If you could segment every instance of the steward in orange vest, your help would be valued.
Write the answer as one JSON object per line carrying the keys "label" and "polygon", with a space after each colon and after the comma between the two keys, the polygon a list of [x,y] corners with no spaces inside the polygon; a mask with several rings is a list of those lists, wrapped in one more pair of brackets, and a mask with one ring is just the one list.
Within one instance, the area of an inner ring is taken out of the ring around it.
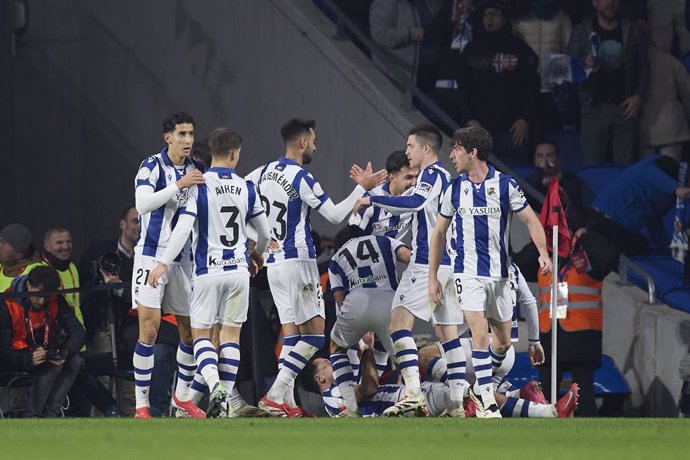
{"label": "steward in orange vest", "polygon": [[[576,246],[567,259],[561,259],[558,276],[559,289],[558,306],[558,381],[562,380],[563,370],[573,371],[573,381],[580,385],[579,407],[577,411],[577,416],[596,416],[593,388],[595,370],[601,366],[603,313],[602,292],[602,282],[591,277],[588,272],[589,262],[585,253]],[[552,275],[543,275],[538,272],[539,298],[539,319],[541,340],[545,351],[546,361],[540,369],[540,378],[546,394],[550,394],[551,350],[551,317],[550,312]]]}

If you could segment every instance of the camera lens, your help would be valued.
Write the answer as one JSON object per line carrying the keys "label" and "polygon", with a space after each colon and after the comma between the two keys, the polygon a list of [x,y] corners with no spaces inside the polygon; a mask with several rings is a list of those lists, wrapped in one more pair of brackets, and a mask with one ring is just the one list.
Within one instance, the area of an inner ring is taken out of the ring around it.
{"label": "camera lens", "polygon": [[103,272],[111,275],[115,275],[119,274],[121,264],[121,260],[118,254],[113,252],[109,252],[102,255],[99,260],[99,266]]}

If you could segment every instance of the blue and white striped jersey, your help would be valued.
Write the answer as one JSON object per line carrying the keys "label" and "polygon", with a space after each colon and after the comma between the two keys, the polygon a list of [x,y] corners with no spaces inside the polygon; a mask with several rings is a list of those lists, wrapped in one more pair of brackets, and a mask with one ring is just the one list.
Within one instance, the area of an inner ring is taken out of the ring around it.
{"label": "blue and white striped jersey", "polygon": [[[382,235],[401,240],[407,234],[411,227],[412,221],[412,213],[406,213],[395,215],[384,209],[379,207],[372,206],[360,211],[359,216],[355,215],[351,216],[348,223],[351,225],[357,225],[368,233],[374,235]],[[369,196],[392,196],[389,189],[389,181],[367,192]],[[412,188],[401,195],[404,196],[411,195],[413,190]]]}
{"label": "blue and white striped jersey", "polygon": [[[437,162],[425,168],[417,178],[417,182],[410,196],[374,196],[370,198],[373,205],[384,209],[394,214],[400,214],[406,212],[414,211],[412,222],[412,254],[411,263],[428,265],[428,256],[431,237],[439,210],[440,197],[451,179],[451,175],[443,166],[441,162]],[[441,265],[450,265],[449,254],[445,250],[441,260]]]}
{"label": "blue and white striped jersey", "polygon": [[[369,417],[381,416],[384,410],[394,405],[404,398],[405,394],[405,389],[404,385],[388,384],[379,386],[376,393],[370,400],[358,402],[359,410],[361,415]],[[339,390],[337,386],[333,385],[330,389],[325,391],[322,396],[322,402],[326,411],[329,416],[334,417],[338,415],[346,406]]]}
{"label": "blue and white striped jersey", "polygon": [[236,174],[233,168],[212,167],[204,175],[205,183],[190,188],[186,204],[179,212],[196,217],[193,229],[193,248],[195,271],[195,276],[216,275],[231,271],[248,272],[248,261],[246,227],[250,219],[262,214],[264,210],[256,192],[254,184],[248,182]]}
{"label": "blue and white striped jersey", "polygon": [[[139,216],[140,230],[139,238],[135,247],[135,254],[152,257],[159,259],[164,253],[173,229],[178,219],[180,207],[184,205],[189,190],[181,190],[174,197],[162,206],[149,213],[143,214]],[[182,166],[174,165],[168,156],[166,147],[160,153],[148,157],[141,163],[135,181],[135,189],[139,187],[153,187],[154,193],[166,188],[194,169],[205,170],[201,164],[187,158]],[[191,256],[190,252],[191,244],[191,239],[173,262],[191,263]]]}
{"label": "blue and white striped jersey", "polygon": [[404,247],[403,242],[384,236],[378,236],[370,235],[349,240],[335,253],[329,263],[329,277],[332,291],[343,290],[347,293],[357,289],[369,288],[384,289],[395,291],[398,285],[398,280],[396,270],[396,253],[399,248]]}
{"label": "blue and white striped jersey", "polygon": [[451,244],[455,251],[454,262],[454,272],[468,276],[495,278],[508,278],[508,269],[510,265],[508,246],[512,213],[521,211],[528,206],[523,192],[513,178],[496,170],[493,166],[489,165],[489,171],[484,181],[478,184],[471,182],[465,173],[454,179],[448,187],[442,199],[440,212],[443,217],[454,220],[454,233]]}
{"label": "blue and white striped jersey", "polygon": [[274,265],[287,259],[294,260],[307,260],[316,258],[316,253],[311,234],[310,214],[312,209],[317,209],[330,198],[316,180],[314,176],[293,160],[283,157],[258,168],[245,178],[257,185],[257,189],[271,226],[271,237],[281,245],[279,250],[269,250],[265,258],[265,265]]}

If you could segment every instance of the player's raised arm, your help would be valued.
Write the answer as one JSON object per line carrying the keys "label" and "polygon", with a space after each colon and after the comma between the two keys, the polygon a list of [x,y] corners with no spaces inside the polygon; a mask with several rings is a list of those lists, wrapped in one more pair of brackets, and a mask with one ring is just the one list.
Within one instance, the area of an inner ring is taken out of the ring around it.
{"label": "player's raised arm", "polygon": [[354,212],[358,212],[362,207],[373,206],[382,208],[395,215],[411,212],[416,212],[422,209],[431,201],[438,198],[442,191],[442,186],[438,178],[438,172],[432,169],[425,169],[412,192],[408,195],[394,196],[383,196],[365,197],[358,199],[353,208]]}
{"label": "player's raised arm", "polygon": [[373,354],[373,347],[368,346],[361,352],[360,361],[360,373],[361,383],[355,387],[355,395],[357,402],[365,401],[377,394],[379,381]]}
{"label": "player's raised arm", "polygon": [[160,190],[155,191],[160,169],[155,158],[151,157],[143,162],[139,170],[136,181],[135,204],[137,211],[141,214],[145,214],[153,211],[164,205],[174,197],[180,191],[204,182],[203,175],[200,170],[193,170],[188,173],[177,181]]}
{"label": "player's raised arm", "polygon": [[365,192],[385,182],[387,175],[386,169],[373,172],[371,166],[370,162],[367,167],[359,173],[350,177],[358,184],[348,197],[343,200],[339,203],[335,205],[328,197],[317,210],[329,221],[334,224],[339,224],[349,215],[356,201],[363,196]]}

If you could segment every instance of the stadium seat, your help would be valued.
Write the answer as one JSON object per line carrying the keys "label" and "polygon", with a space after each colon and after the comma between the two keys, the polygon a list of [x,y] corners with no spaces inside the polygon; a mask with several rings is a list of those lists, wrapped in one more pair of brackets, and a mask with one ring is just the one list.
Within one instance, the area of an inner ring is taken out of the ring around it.
{"label": "stadium seat", "polygon": [[625,167],[620,165],[590,165],[579,169],[576,174],[588,185],[590,189],[596,193],[602,190],[624,171]]}
{"label": "stadium seat", "polygon": [[[610,356],[606,355],[602,355],[602,364],[600,368],[595,371],[595,375],[594,392],[596,397],[601,397],[609,395],[629,395],[631,392],[630,387]],[[530,367],[529,354],[525,352],[516,354],[515,364],[506,379],[519,389],[528,382],[533,380],[538,381],[539,377],[538,369]],[[560,395],[565,394],[572,381],[572,374],[569,372],[564,372],[563,379],[559,393]]]}
{"label": "stadium seat", "polygon": [[685,312],[690,313],[690,287],[686,286],[681,286],[672,289],[668,291],[662,296],[662,300],[670,307]]}
{"label": "stadium seat", "polygon": [[[640,256],[636,257],[631,257],[631,260],[651,276],[655,284],[657,297],[662,298],[668,291],[681,285],[683,278],[683,264],[668,256]],[[629,281],[646,291],[647,288],[646,281],[636,272],[630,269],[629,274]]]}

